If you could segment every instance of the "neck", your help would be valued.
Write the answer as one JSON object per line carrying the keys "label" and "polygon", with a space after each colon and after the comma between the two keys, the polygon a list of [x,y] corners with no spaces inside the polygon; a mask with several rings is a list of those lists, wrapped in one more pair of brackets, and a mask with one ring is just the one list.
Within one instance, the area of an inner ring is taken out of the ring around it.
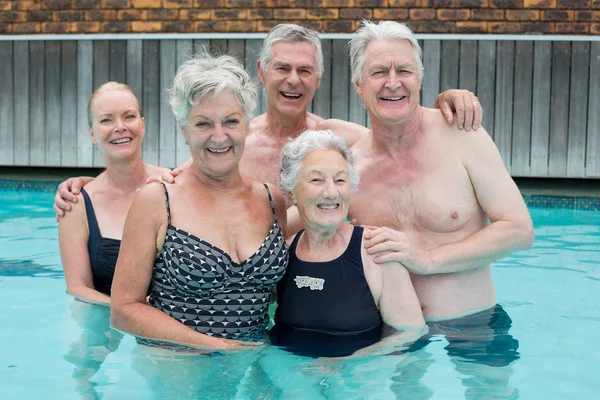
{"label": "neck", "polygon": [[127,191],[135,191],[144,185],[149,176],[145,166],[140,156],[136,156],[134,160],[128,160],[126,161],[105,159],[106,168],[105,173],[112,187]]}
{"label": "neck", "polygon": [[307,129],[307,112],[304,112],[297,116],[291,117],[284,116],[269,107],[267,113],[267,119],[268,131],[271,136],[285,139],[294,138],[298,136]]}
{"label": "neck", "polygon": [[423,135],[423,108],[419,106],[411,115],[409,119],[393,124],[380,123],[371,117],[372,125],[372,133],[371,137],[373,146],[376,151],[382,153],[389,153],[396,154],[396,153],[409,150],[419,143]]}
{"label": "neck", "polygon": [[323,227],[316,228],[309,225],[306,226],[304,234],[300,240],[304,242],[303,245],[310,251],[323,251],[336,248],[341,244],[345,244],[346,241],[344,236],[348,223],[341,223],[343,224],[327,229],[323,229]]}
{"label": "neck", "polygon": [[237,168],[229,174],[221,177],[211,177],[193,165],[192,168],[188,169],[191,173],[194,180],[204,187],[217,192],[230,193],[238,189],[242,186],[243,180],[242,176]]}

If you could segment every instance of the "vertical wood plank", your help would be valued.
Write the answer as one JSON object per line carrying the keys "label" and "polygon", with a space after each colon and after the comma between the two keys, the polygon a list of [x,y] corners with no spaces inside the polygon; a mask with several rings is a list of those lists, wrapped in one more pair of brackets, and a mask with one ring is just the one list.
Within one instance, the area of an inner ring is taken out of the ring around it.
{"label": "vertical wood plank", "polygon": [[496,41],[486,40],[478,41],[477,72],[477,87],[476,94],[479,99],[483,112],[483,120],[482,125],[493,139],[494,136],[495,119],[496,77]]}
{"label": "vertical wood plank", "polygon": [[344,120],[348,120],[349,115],[348,110],[348,104],[350,93],[354,90],[351,82],[349,62],[349,53],[348,46],[345,40],[332,40],[331,81],[331,117]]}
{"label": "vertical wood plank", "polygon": [[45,56],[45,42],[41,41],[31,41],[29,48],[29,78],[30,76],[29,87],[30,112],[29,116],[30,120],[30,165],[35,166],[41,166],[45,165],[45,84],[44,76]]}
{"label": "vertical wood plank", "polygon": [[61,46],[60,41],[46,41],[45,46],[45,124],[46,131],[45,140],[45,166],[61,166],[61,123],[60,119],[61,113],[61,74],[60,70],[61,54]]}
{"label": "vertical wood plank", "polygon": [[445,90],[458,88],[459,64],[460,48],[458,40],[443,40],[441,46],[441,62],[440,85],[440,91],[445,91]]}
{"label": "vertical wood plank", "polygon": [[459,76],[458,84],[457,88],[469,90],[475,93],[477,84],[477,62],[478,50],[477,41],[473,40],[464,40],[460,41]]}
{"label": "vertical wood plank", "polygon": [[589,79],[590,51],[589,42],[578,41],[572,43],[571,75],[570,84],[569,118],[568,133],[567,168],[567,177],[585,178],[586,142]]}
{"label": "vertical wood plank", "polygon": [[156,94],[159,100],[160,115],[159,138],[160,153],[159,154],[159,165],[166,167],[172,168],[176,166],[176,140],[177,134],[175,120],[170,107],[167,91],[171,87],[176,71],[177,52],[176,41],[172,40],[160,40],[160,85],[159,90]]}
{"label": "vertical wood plank", "polygon": [[155,165],[159,165],[159,139],[160,117],[160,106],[159,97],[155,89],[160,87],[159,65],[160,63],[160,49],[158,40],[145,40],[143,43],[143,60],[142,97],[144,106],[145,120],[145,138],[142,146],[143,152],[143,158],[145,162]]}
{"label": "vertical wood plank", "polygon": [[313,99],[313,112],[317,115],[326,119],[330,118],[331,114],[332,89],[331,66],[332,62],[331,58],[332,52],[332,40],[322,40],[322,46],[324,61],[324,71],[320,83],[319,89],[317,90]]}
{"label": "vertical wood plank", "polygon": [[144,112],[144,106],[142,96],[142,80],[143,48],[143,40],[127,40],[126,49],[127,47],[126,82],[133,90]]}
{"label": "vertical wood plank", "polygon": [[259,58],[262,45],[262,39],[246,39],[245,54],[245,62],[246,68],[250,75],[255,78],[258,86],[258,103],[254,115],[259,115],[266,112],[266,100],[264,90],[258,78],[257,63]]}
{"label": "vertical wood plank", "polygon": [[227,45],[227,53],[237,58],[244,66],[245,58],[245,40],[241,39],[229,39]]}
{"label": "vertical wood plank", "polygon": [[512,142],[513,99],[514,65],[514,41],[498,41],[497,46],[496,81],[495,119],[494,128],[494,140],[507,167],[510,173],[511,150]]}
{"label": "vertical wood plank", "polygon": [[437,97],[440,92],[441,55],[441,40],[423,40],[423,58],[424,76],[422,86],[422,106],[433,108]]}
{"label": "vertical wood plank", "polygon": [[0,64],[0,166],[5,165],[14,165],[14,142],[13,119],[14,108],[13,95],[13,42],[9,41],[2,41],[0,44],[0,60],[3,60]]}
{"label": "vertical wood plank", "polygon": [[93,42],[90,40],[79,40],[77,43],[77,98],[76,103],[77,117],[77,165],[80,167],[89,167],[93,166],[93,145],[88,130],[88,122],[87,105],[93,91]]}
{"label": "vertical wood plank", "polygon": [[[179,128],[177,128],[176,137],[176,164],[177,166],[181,165],[189,159],[191,155],[189,149],[184,137]],[[193,40],[177,40],[177,64],[178,66],[193,56]]]}
{"label": "vertical wood plank", "polygon": [[109,43],[110,54],[109,63],[109,80],[123,83],[126,81],[127,75],[126,71],[127,69],[127,41],[123,40],[111,40]]}
{"label": "vertical wood plank", "polygon": [[540,177],[544,177],[548,176],[548,154],[550,123],[551,65],[552,42],[535,42],[534,49],[533,80],[532,107],[532,124],[531,129],[532,133],[531,148],[531,176]]}
{"label": "vertical wood plank", "polygon": [[513,176],[530,176],[530,155],[531,133],[532,103],[533,58],[533,42],[527,41],[516,42],[515,60],[514,99],[513,111],[511,172]]}
{"label": "vertical wood plank", "polygon": [[227,40],[225,39],[211,39],[210,42],[210,50],[212,54],[217,55],[222,55],[227,54]]}
{"label": "vertical wood plank", "polygon": [[597,110],[600,110],[600,42],[591,42],[590,60],[589,93],[588,112],[587,123],[588,121],[587,134],[586,169],[586,177],[600,178],[600,112]]}
{"label": "vertical wood plank", "polygon": [[210,41],[207,39],[195,39],[193,42],[193,48],[194,54],[204,51],[209,51],[209,53],[211,49],[210,46]]}
{"label": "vertical wood plank", "polygon": [[570,42],[553,42],[552,55],[552,76],[550,104],[550,133],[549,156],[549,177],[567,177],[568,116],[569,82],[571,53]]}
{"label": "vertical wood plank", "polygon": [[13,62],[13,82],[18,82],[18,90],[14,91],[14,115],[13,119],[14,131],[14,165],[29,165],[30,155],[30,123],[29,118],[30,114],[29,97],[29,41],[16,41],[13,46],[14,55]]}
{"label": "vertical wood plank", "polygon": [[[105,40],[99,40],[97,41],[93,41],[93,89],[94,91],[103,84],[110,80],[110,49],[109,41]],[[93,167],[104,167],[105,165],[102,153],[98,145],[94,145],[93,158]]]}
{"label": "vertical wood plank", "polygon": [[61,41],[61,59],[60,74],[61,96],[60,124],[61,140],[61,166],[67,166],[72,167],[77,166],[77,82],[78,78],[77,69],[77,41]]}

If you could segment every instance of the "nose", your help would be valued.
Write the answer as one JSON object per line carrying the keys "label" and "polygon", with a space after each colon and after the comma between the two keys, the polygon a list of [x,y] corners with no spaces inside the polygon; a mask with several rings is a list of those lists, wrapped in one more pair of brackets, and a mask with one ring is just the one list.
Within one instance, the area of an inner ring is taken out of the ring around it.
{"label": "nose", "polygon": [[221,144],[225,142],[227,140],[227,136],[226,129],[223,124],[219,123],[216,123],[214,129],[213,134],[211,138],[213,142],[217,144]]}
{"label": "nose", "polygon": [[395,90],[401,86],[401,83],[395,70],[394,69],[390,69],[390,70],[387,77],[386,86],[388,88],[391,90]]}
{"label": "nose", "polygon": [[123,130],[124,126],[124,124],[121,118],[116,118],[114,128],[115,126],[115,131],[117,131],[118,132]]}
{"label": "nose", "polygon": [[338,196],[338,191],[334,181],[332,180],[327,180],[326,179],[324,188],[323,197],[327,199],[334,199]]}
{"label": "nose", "polygon": [[287,77],[287,81],[290,85],[294,85],[298,83],[299,81],[299,77],[297,72],[295,68],[292,68],[290,72]]}

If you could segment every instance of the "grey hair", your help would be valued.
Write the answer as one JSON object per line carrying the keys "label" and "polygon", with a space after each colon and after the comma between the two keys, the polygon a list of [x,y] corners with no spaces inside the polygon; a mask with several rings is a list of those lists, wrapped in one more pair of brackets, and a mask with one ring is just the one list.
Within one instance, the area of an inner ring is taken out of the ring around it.
{"label": "grey hair", "polygon": [[321,149],[330,149],[338,151],[346,161],[349,173],[349,180],[351,191],[356,193],[359,183],[359,176],[354,165],[354,160],[346,138],[334,134],[329,130],[323,130],[319,131],[307,130],[299,136],[285,144],[281,150],[280,167],[279,186],[282,191],[291,193],[295,190],[301,169],[301,162],[307,154],[313,151]]}
{"label": "grey hair", "polygon": [[417,64],[418,76],[421,82],[423,78],[422,50],[414,34],[406,25],[393,21],[381,21],[377,24],[367,20],[362,20],[362,26],[354,33],[350,43],[350,62],[352,73],[352,82],[358,83],[362,83],[363,68],[365,60],[365,52],[368,45],[371,41],[379,39],[405,39],[409,41],[413,49],[413,55]]}
{"label": "grey hair", "polygon": [[214,56],[204,50],[179,66],[178,70],[169,93],[170,104],[176,120],[180,126],[184,126],[192,106],[199,104],[207,95],[217,96],[225,90],[229,90],[234,93],[244,110],[246,119],[250,120],[257,103],[257,90],[256,85],[250,76],[236,58],[228,55]]}
{"label": "grey hair", "polygon": [[260,57],[261,68],[264,73],[268,64],[271,60],[272,56],[272,46],[278,41],[285,41],[297,43],[306,42],[312,44],[315,50],[317,67],[317,77],[321,78],[324,72],[323,55],[321,43],[318,32],[295,24],[279,24],[272,28],[264,40],[261,50]]}

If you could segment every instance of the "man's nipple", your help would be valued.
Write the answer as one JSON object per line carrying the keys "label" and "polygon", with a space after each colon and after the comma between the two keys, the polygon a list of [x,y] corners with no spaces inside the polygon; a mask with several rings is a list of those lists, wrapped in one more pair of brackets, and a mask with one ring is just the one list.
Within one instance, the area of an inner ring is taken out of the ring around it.
{"label": "man's nipple", "polygon": [[451,218],[455,220],[458,218],[458,213],[456,212],[452,212],[451,214]]}

